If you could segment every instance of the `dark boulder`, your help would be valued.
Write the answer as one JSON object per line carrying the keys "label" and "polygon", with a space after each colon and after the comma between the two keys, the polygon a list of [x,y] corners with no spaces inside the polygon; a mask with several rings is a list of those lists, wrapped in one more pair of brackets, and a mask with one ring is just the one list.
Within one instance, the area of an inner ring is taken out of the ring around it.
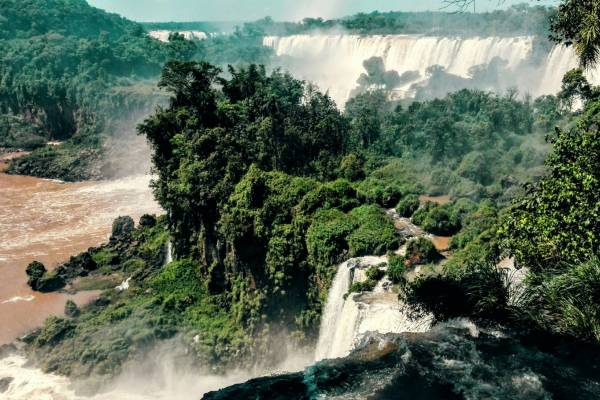
{"label": "dark boulder", "polygon": [[39,290],[39,283],[42,278],[47,271],[45,267],[41,262],[37,261],[33,261],[28,265],[26,269],[26,273],[28,277],[28,285],[34,290]]}
{"label": "dark boulder", "polygon": [[128,216],[119,216],[114,220],[112,228],[112,234],[110,240],[113,241],[127,239],[131,238],[132,233],[134,232],[135,226],[134,222],[132,218]]}
{"label": "dark boulder", "polygon": [[10,384],[14,379],[15,378],[9,377],[5,377],[0,379],[0,393],[3,393],[7,391]]}

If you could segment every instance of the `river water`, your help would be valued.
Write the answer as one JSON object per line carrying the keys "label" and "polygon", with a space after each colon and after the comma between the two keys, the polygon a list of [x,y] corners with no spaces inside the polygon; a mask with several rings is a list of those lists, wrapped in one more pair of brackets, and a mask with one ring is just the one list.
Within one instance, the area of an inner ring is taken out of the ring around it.
{"label": "river water", "polygon": [[[65,183],[58,181],[22,176],[9,175],[0,173],[0,346],[38,326],[49,316],[63,313],[65,301],[70,298],[81,304],[88,302],[96,296],[97,292],[81,292],[75,295],[56,293],[43,294],[31,291],[26,284],[25,267],[33,260],[41,261],[49,270],[91,246],[99,245],[109,237],[113,219],[121,215],[131,215],[135,220],[145,213],[160,213],[161,209],[154,200],[148,185],[150,178],[142,175],[108,181],[77,183]],[[4,169],[4,165],[0,163],[0,171]]]}

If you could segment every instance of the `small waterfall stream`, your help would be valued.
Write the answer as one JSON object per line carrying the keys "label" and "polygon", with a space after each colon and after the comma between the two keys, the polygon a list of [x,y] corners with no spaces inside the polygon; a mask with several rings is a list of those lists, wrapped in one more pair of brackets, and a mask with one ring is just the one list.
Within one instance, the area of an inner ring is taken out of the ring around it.
{"label": "small waterfall stream", "polygon": [[353,293],[346,296],[349,288],[353,282],[365,281],[366,277],[365,270],[371,266],[387,262],[387,257],[366,256],[349,260],[339,265],[338,269],[330,290],[324,312],[322,317],[318,342],[315,354],[315,360],[329,359],[347,356],[364,335],[370,332],[386,333],[423,332],[430,330],[432,323],[432,317],[428,315],[413,319],[409,316],[405,305],[401,303],[390,281],[386,278],[381,279],[372,292]]}
{"label": "small waterfall stream", "polygon": [[166,248],[165,262],[164,263],[165,266],[169,264],[173,261],[173,256],[172,243],[170,239],[167,243]]}

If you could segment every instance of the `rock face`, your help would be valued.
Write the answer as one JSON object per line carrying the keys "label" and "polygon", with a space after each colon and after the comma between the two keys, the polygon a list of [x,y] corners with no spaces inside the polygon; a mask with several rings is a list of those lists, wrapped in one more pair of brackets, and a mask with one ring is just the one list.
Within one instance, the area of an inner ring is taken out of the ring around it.
{"label": "rock face", "polygon": [[26,269],[26,273],[28,277],[28,285],[34,290],[39,290],[40,281],[44,275],[47,271],[45,267],[42,263],[37,261],[33,261],[28,265]]}
{"label": "rock face", "polygon": [[135,228],[134,222],[132,218],[128,216],[121,216],[117,218],[113,223],[112,230],[111,241],[115,241],[129,238],[133,232]]}
{"label": "rock face", "polygon": [[531,400],[554,399],[600,399],[600,361],[585,355],[589,349],[549,349],[544,352],[524,344],[500,332],[480,329],[470,322],[462,320],[439,325],[427,333],[399,334],[371,334],[365,337],[355,351],[345,358],[320,362],[298,373],[254,379],[248,382],[206,394],[202,399],[211,400],[242,398],[263,399],[314,399],[319,398],[368,399],[419,399],[426,400],[483,399],[516,399]]}
{"label": "rock face", "polygon": [[[134,239],[135,225],[133,219],[127,216],[115,218],[109,243],[98,247],[92,247],[80,254],[72,257],[66,262],[52,271],[47,271],[44,265],[36,261],[32,262],[27,268],[28,284],[34,290],[42,292],[49,292],[62,289],[73,280],[96,273],[103,267],[107,267],[114,271],[122,269],[125,261],[141,257],[136,250],[137,243]],[[139,222],[140,229],[152,229],[157,223],[156,217],[149,215],[144,215]],[[162,265],[162,259],[158,260],[150,260],[152,265]],[[160,251],[161,258],[166,257]]]}
{"label": "rock face", "polygon": [[3,393],[7,391],[10,384],[14,379],[15,378],[10,377],[0,378],[0,393]]}

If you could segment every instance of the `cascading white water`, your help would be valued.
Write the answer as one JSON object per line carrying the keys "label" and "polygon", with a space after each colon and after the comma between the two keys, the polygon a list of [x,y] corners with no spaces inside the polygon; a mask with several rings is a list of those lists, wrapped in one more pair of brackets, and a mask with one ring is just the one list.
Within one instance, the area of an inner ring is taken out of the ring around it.
{"label": "cascading white water", "polygon": [[327,301],[321,322],[319,337],[316,350],[316,359],[319,360],[328,357],[330,353],[338,353],[338,349],[333,349],[339,342],[336,337],[339,328],[342,324],[343,310],[345,303],[344,296],[347,292],[350,285],[352,272],[347,260],[338,266],[338,269],[329,291]]}
{"label": "cascading white water", "polygon": [[173,261],[173,257],[172,252],[173,254],[172,247],[172,243],[170,239],[167,243],[166,252],[165,263],[163,264],[167,265]]}
{"label": "cascading white water", "polygon": [[368,256],[349,260],[339,265],[337,272],[328,295],[326,306],[322,317],[318,342],[315,354],[316,361],[347,356],[360,339],[369,332],[390,333],[415,332],[423,332],[430,329],[432,321],[431,316],[426,315],[416,319],[410,318],[404,305],[399,301],[397,293],[392,292],[390,282],[384,278],[375,288],[372,292],[355,293],[345,296],[352,282],[362,281],[366,279],[365,269],[371,266],[387,262],[387,257]]}
{"label": "cascading white water", "polygon": [[[367,36],[336,34],[320,34],[315,35],[270,36],[263,38],[263,44],[274,49],[275,53],[282,58],[284,66],[294,74],[315,83],[321,90],[328,90],[332,98],[342,107],[356,85],[357,78],[364,72],[363,61],[372,57],[382,57],[386,70],[394,70],[400,74],[410,71],[418,71],[420,78],[399,88],[398,92],[410,97],[409,86],[426,78],[426,71],[429,66],[439,65],[445,68],[448,73],[465,78],[470,77],[470,69],[476,66],[487,65],[497,56],[506,62],[506,73],[501,74],[498,90],[517,86],[521,93],[529,93],[533,95],[554,94],[559,90],[563,74],[578,65],[573,49],[558,45],[538,64],[530,62],[534,38],[529,36],[505,37],[438,37],[414,35],[371,35]],[[589,73],[592,82],[600,82],[595,79],[597,73]]]}
{"label": "cascading white water", "polygon": [[200,31],[183,31],[161,30],[153,30],[148,33],[149,36],[163,42],[167,42],[170,36],[174,31],[182,35],[189,40],[195,39],[199,40],[203,40],[209,37],[207,33]]}

